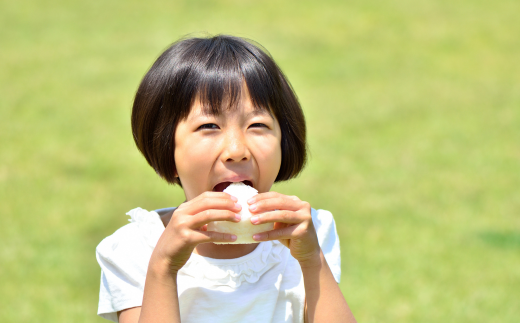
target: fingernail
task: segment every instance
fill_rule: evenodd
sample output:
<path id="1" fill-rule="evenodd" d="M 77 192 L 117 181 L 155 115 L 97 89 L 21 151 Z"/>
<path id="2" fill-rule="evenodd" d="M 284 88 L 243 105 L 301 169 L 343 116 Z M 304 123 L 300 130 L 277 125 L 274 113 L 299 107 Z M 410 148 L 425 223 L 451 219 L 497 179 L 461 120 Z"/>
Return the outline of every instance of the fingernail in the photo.
<path id="1" fill-rule="evenodd" d="M 231 200 L 235 202 L 239 201 L 237 200 L 239 199 L 234 196 L 232 196 L 230 195 Z"/>
<path id="2" fill-rule="evenodd" d="M 238 238 L 237 237 L 236 235 L 231 235 L 231 240 L 234 241 Z"/>
<path id="3" fill-rule="evenodd" d="M 238 203 L 235 203 L 235 208 L 240 209 L 243 207 Z"/>
<path id="4" fill-rule="evenodd" d="M 261 236 L 260 234 L 254 234 L 253 237 L 254 240 L 260 240 Z"/>
<path id="5" fill-rule="evenodd" d="M 247 202 L 249 204 L 251 204 L 255 202 L 255 199 L 254 198 L 250 198 Z"/>
<path id="6" fill-rule="evenodd" d="M 241 219 L 241 215 L 239 214 L 235 214 L 235 217 L 237 221 L 240 221 Z"/>
<path id="7" fill-rule="evenodd" d="M 254 224 L 258 223 L 259 219 L 258 216 L 253 216 L 250 218 L 252 223 Z"/>
<path id="8" fill-rule="evenodd" d="M 255 211 L 257 209 L 257 205 L 253 204 L 254 205 L 250 205 L 249 208 L 251 211 Z"/>

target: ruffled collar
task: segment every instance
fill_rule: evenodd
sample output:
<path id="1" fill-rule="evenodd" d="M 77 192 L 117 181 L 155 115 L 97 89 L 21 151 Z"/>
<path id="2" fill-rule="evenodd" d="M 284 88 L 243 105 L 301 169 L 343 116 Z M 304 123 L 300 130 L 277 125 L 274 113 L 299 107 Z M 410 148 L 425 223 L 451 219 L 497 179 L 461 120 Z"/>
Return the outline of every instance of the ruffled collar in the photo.
<path id="1" fill-rule="evenodd" d="M 154 211 L 150 212 L 139 207 L 131 210 L 126 214 L 130 216 L 129 222 L 135 223 L 138 227 L 143 239 L 147 245 L 153 249 L 156 245 L 165 228 L 163 223 L 158 213 Z"/>
<path id="2" fill-rule="evenodd" d="M 195 254 L 192 254 L 190 258 L 180 271 L 181 274 L 192 277 L 199 280 L 204 280 L 214 286 L 228 286 L 232 288 L 238 288 L 243 282 L 254 283 L 258 281 L 262 275 L 273 267 L 282 262 L 284 250 L 289 251 L 279 241 L 262 242 L 256 247 L 254 251 L 242 257 L 231 259 L 218 259 L 210 258 Z"/>
<path id="3" fill-rule="evenodd" d="M 235 288 L 239 287 L 243 282 L 254 283 L 259 280 L 262 275 L 284 259 L 284 252 L 287 253 L 288 249 L 278 241 L 261 242 L 251 253 L 241 257 L 232 259 L 218 259 L 206 257 L 192 253 L 188 261 L 179 272 L 179 274 L 195 278 L 196 279 L 205 280 L 215 286 L 219 286 L 223 285 Z M 155 248 L 157 242 L 164 230 L 164 225 L 159 215 L 156 211 L 148 211 L 141 208 L 136 208 L 127 213 L 131 218 L 129 221 L 137 224 L 146 242 L 151 248 Z"/>

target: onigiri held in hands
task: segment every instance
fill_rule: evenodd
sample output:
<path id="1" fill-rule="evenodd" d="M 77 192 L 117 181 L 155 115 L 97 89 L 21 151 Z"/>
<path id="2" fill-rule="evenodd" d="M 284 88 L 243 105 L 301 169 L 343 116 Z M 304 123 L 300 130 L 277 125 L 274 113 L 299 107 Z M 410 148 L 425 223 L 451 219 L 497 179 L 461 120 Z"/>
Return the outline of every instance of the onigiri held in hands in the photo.
<path id="1" fill-rule="evenodd" d="M 224 233 L 235 234 L 237 237 L 236 241 L 232 242 L 215 242 L 215 244 L 245 244 L 258 243 L 258 241 L 253 240 L 252 236 L 257 233 L 273 230 L 274 226 L 274 223 L 268 223 L 256 225 L 253 225 L 250 220 L 252 215 L 249 211 L 249 207 L 247 200 L 259 193 L 256 189 L 241 182 L 237 182 L 230 185 L 223 191 L 237 198 L 238 202 L 242 207 L 241 211 L 239 213 L 241 217 L 241 221 L 237 223 L 226 221 L 218 221 L 210 222 L 207 227 L 207 231 L 212 231 Z"/>

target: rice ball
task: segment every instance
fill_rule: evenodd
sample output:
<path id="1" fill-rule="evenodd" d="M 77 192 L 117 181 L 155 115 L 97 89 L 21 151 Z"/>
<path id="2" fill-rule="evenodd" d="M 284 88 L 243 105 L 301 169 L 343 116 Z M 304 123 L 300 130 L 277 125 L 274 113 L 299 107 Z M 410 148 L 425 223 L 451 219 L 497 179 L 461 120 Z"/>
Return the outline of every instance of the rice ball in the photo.
<path id="1" fill-rule="evenodd" d="M 232 242 L 215 242 L 215 244 L 245 244 L 258 243 L 258 241 L 253 240 L 252 236 L 257 233 L 273 230 L 274 226 L 274 223 L 268 223 L 256 225 L 253 225 L 250 220 L 252 215 L 249 211 L 249 207 L 247 200 L 259 193 L 256 189 L 241 182 L 233 183 L 223 191 L 237 198 L 238 202 L 242 207 L 241 211 L 239 213 L 241 216 L 241 221 L 237 223 L 226 221 L 214 221 L 209 223 L 207 227 L 207 231 L 212 231 L 224 233 L 235 234 L 237 237 L 236 241 Z"/>

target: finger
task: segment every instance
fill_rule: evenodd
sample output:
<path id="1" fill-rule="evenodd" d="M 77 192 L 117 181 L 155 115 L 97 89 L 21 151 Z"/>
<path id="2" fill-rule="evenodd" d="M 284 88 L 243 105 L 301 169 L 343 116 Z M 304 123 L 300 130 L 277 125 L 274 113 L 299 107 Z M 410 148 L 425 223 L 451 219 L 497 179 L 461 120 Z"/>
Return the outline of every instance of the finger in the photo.
<path id="1" fill-rule="evenodd" d="M 193 241 L 197 244 L 212 242 L 232 242 L 236 241 L 237 237 L 236 235 L 218 232 L 210 231 L 199 231 L 195 230 L 194 232 Z"/>
<path id="2" fill-rule="evenodd" d="M 224 210 L 208 209 L 194 215 L 190 220 L 191 221 L 190 228 L 199 228 L 210 222 L 215 221 L 222 221 L 239 222 L 241 218 L 237 213 L 228 210 Z"/>
<path id="3" fill-rule="evenodd" d="M 284 194 L 282 194 L 277 192 L 271 191 L 270 192 L 260 193 L 254 196 L 248 200 L 248 203 L 251 204 L 257 201 L 263 200 L 266 199 L 278 197 L 282 195 Z"/>
<path id="4" fill-rule="evenodd" d="M 230 198 L 234 200 L 237 200 L 237 198 L 229 194 L 224 192 L 219 192 L 207 191 L 203 193 L 194 198 L 192 201 L 194 201 L 198 199 L 207 198 L 217 198 L 228 199 Z"/>
<path id="5" fill-rule="evenodd" d="M 226 194 L 233 200 L 231 201 L 237 202 L 238 200 L 238 198 L 228 193 L 224 193 Z"/>
<path id="6" fill-rule="evenodd" d="M 220 192 L 207 191 L 203 193 L 194 198 L 192 201 L 195 201 L 207 198 L 212 198 L 229 199 L 233 200 L 235 202 L 239 200 L 235 197 L 229 194 L 230 193 Z"/>
<path id="7" fill-rule="evenodd" d="M 297 212 L 285 210 L 278 210 L 274 211 L 258 214 L 254 215 L 250 218 L 252 224 L 259 224 L 275 222 L 279 222 L 293 224 L 300 223 L 306 220 L 306 217 L 301 215 Z"/>
<path id="8" fill-rule="evenodd" d="M 254 234 L 252 238 L 256 241 L 265 241 L 276 240 L 289 239 L 293 238 L 293 232 L 296 230 L 297 226 L 290 226 L 285 228 L 281 229 L 272 230 Z"/>
<path id="9" fill-rule="evenodd" d="M 250 205 L 249 206 L 249 210 L 254 213 L 258 213 L 276 210 L 286 210 L 295 211 L 300 210 L 305 202 L 300 201 L 296 201 L 284 195 L 280 195 L 274 197 L 257 201 Z"/>
<path id="10" fill-rule="evenodd" d="M 207 191 L 197 196 L 193 199 L 189 201 L 184 202 L 179 205 L 178 209 L 182 208 L 183 209 L 191 208 L 195 207 L 200 204 L 200 202 L 205 200 L 214 198 L 217 199 L 229 200 L 230 198 L 233 202 L 237 202 L 239 200 L 235 197 L 234 197 L 227 193 L 221 192 L 215 192 Z"/>
<path id="11" fill-rule="evenodd" d="M 279 197 L 285 197 L 292 200 L 297 201 L 301 201 L 298 197 L 293 195 L 291 196 L 272 191 L 272 192 L 261 193 L 254 196 L 248 200 L 249 205 L 254 203 L 254 202 L 266 199 L 274 198 Z"/>
<path id="12" fill-rule="evenodd" d="M 202 194 L 198 197 L 187 203 L 187 204 L 183 209 L 190 214 L 195 214 L 208 209 L 215 209 L 228 210 L 238 212 L 241 210 L 241 205 L 232 200 L 230 195 L 226 193 L 216 192 L 207 192 Z M 226 194 L 217 196 L 213 194 Z M 205 194 L 207 193 L 214 193 L 212 194 Z"/>

